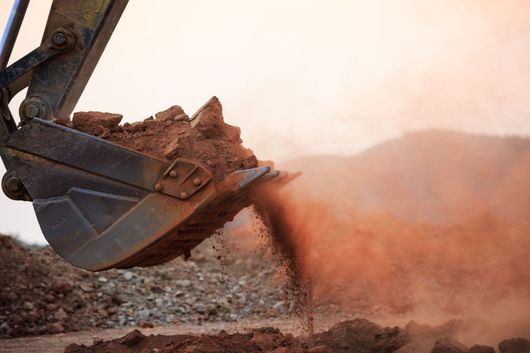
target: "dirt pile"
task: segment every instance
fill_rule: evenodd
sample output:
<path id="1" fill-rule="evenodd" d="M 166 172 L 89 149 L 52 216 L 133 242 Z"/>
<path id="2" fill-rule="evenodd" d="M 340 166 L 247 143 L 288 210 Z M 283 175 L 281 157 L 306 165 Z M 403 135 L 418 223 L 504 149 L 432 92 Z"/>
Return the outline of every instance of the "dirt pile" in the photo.
<path id="1" fill-rule="evenodd" d="M 307 336 L 296 336 L 285 334 L 274 328 L 253 329 L 243 333 L 228 333 L 222 331 L 215 335 L 173 335 L 169 336 L 157 335 L 144 336 L 140 331 L 135 330 L 123 337 L 114 340 L 97 342 L 90 346 L 73 344 L 65 348 L 65 353 L 101 353 L 105 352 L 128 353 L 156 352 L 163 353 L 173 353 L 182 352 L 193 353 L 216 352 L 239 353 L 256 352 L 294 353 L 491 353 L 495 351 L 493 347 L 474 344 L 469 347 L 456 338 L 478 323 L 476 321 L 454 320 L 435 327 L 411 323 L 404 329 L 397 327 L 383 327 L 364 319 L 356 319 L 341 322 L 322 332 Z M 500 353 L 529 353 L 530 342 L 522 337 L 504 340 L 497 344 Z"/>
<path id="2" fill-rule="evenodd" d="M 397 327 L 391 327 L 384 328 L 376 324 L 364 319 L 357 319 L 355 320 L 342 322 L 335 325 L 327 331 L 309 337 L 308 341 L 311 346 L 323 346 L 328 348 L 330 352 L 343 353 L 391 353 L 399 349 L 409 341 L 409 337 L 405 331 Z"/>
<path id="3" fill-rule="evenodd" d="M 204 322 L 231 322 L 244 319 L 287 317 L 292 310 L 293 299 L 285 294 L 288 284 L 279 280 L 275 263 L 264 255 L 264 249 L 253 248 L 247 252 L 234 250 L 244 245 L 245 234 L 210 238 L 192 252 L 192 258 L 188 261 L 177 259 L 161 266 L 94 273 L 75 268 L 64 261 L 49 248 L 29 248 L 6 236 L 0 236 L 0 337 L 15 337 L 83 330 L 94 328 L 134 327 L 186 323 L 200 324 Z"/>
<path id="4" fill-rule="evenodd" d="M 77 112 L 73 116 L 70 127 L 99 137 L 131 149 L 165 160 L 172 161 L 178 158 L 185 158 L 201 162 L 213 172 L 215 181 L 221 182 L 226 175 L 236 170 L 251 168 L 257 166 L 257 160 L 251 150 L 243 147 L 239 128 L 225 123 L 223 118 L 221 102 L 214 96 L 190 118 L 180 106 L 174 106 L 140 122 L 120 124 L 122 116 L 118 114 L 95 112 Z"/>
<path id="5" fill-rule="evenodd" d="M 323 333 L 307 337 L 295 337 L 290 334 L 282 334 L 278 329 L 270 328 L 263 328 L 244 333 L 229 334 L 222 332 L 216 335 L 191 336 L 187 335 L 163 336 L 145 336 L 136 330 L 121 338 L 106 342 L 101 342 L 89 347 L 77 345 L 70 345 L 64 351 L 68 353 L 92 353 L 113 352 L 120 353 L 145 352 L 174 353 L 181 352 L 192 353 L 215 352 L 245 353 L 249 352 L 300 353 L 308 352 L 318 353 L 391 353 L 402 347 L 409 340 L 405 332 L 397 327 L 391 328 L 384 328 L 365 320 L 359 319 L 338 324 Z"/>

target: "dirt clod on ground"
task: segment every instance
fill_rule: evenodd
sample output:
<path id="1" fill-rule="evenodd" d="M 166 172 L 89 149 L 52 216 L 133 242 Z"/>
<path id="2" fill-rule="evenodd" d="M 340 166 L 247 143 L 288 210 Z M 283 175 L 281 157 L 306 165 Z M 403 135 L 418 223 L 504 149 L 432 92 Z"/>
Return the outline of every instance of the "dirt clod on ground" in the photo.
<path id="1" fill-rule="evenodd" d="M 516 338 L 505 340 L 500 342 L 498 348 L 501 353 L 530 353 L 530 341 L 526 339 L 518 337 L 520 338 Z"/>
<path id="2" fill-rule="evenodd" d="M 465 353 L 469 352 L 469 348 L 464 345 L 460 342 L 453 338 L 449 337 L 445 337 L 436 341 L 431 353 Z"/>
<path id="3" fill-rule="evenodd" d="M 332 352 L 341 353 L 392 353 L 405 345 L 409 340 L 408 335 L 404 330 L 397 327 L 388 327 L 384 328 L 374 323 L 364 319 L 357 319 L 349 321 L 345 321 L 337 324 L 327 331 L 311 336 L 308 340 L 312 346 L 327 346 Z"/>
<path id="4" fill-rule="evenodd" d="M 228 173 L 238 170 L 256 167 L 259 163 L 251 150 L 244 147 L 240 136 L 240 128 L 224 123 L 222 107 L 217 97 L 213 97 L 190 118 L 180 106 L 173 106 L 142 121 L 120 125 L 122 115 L 110 113 L 94 112 L 77 112 L 73 116 L 70 127 L 96 136 L 134 150 L 163 160 L 172 161 L 178 158 L 185 158 L 201 162 L 212 171 L 215 180 L 220 183 Z"/>
<path id="5" fill-rule="evenodd" d="M 323 333 L 308 337 L 295 337 L 290 334 L 283 334 L 278 329 L 270 328 L 263 328 L 244 333 L 228 334 L 222 331 L 216 335 L 209 335 L 195 336 L 185 335 L 165 336 L 157 335 L 145 336 L 136 330 L 119 339 L 105 342 L 100 342 L 89 347 L 74 344 L 67 347 L 65 353 L 98 353 L 103 352 L 126 353 L 136 353 L 157 351 L 161 353 L 171 353 L 184 352 L 188 353 L 217 352 L 243 353 L 250 352 L 301 353 L 307 352 L 316 353 L 391 353 L 400 348 L 407 343 L 407 335 L 400 328 L 384 328 L 368 321 L 359 319 L 340 323 Z"/>

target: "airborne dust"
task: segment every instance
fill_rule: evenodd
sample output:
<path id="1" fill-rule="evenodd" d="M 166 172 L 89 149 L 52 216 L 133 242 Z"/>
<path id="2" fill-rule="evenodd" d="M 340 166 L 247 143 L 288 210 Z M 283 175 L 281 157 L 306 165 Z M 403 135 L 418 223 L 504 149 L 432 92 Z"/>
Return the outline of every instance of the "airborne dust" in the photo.
<path id="1" fill-rule="evenodd" d="M 479 318 L 489 324 L 478 337 L 494 345 L 496 339 L 510 335 L 528 336 L 530 332 L 530 220 L 530 140 L 523 138 L 481 136 L 441 130 L 415 132 L 385 143 L 353 157 L 307 157 L 287 163 L 285 169 L 302 170 L 305 174 L 277 193 L 268 191 L 258 206 L 272 210 L 273 229 L 281 229 L 282 242 L 287 253 L 295 260 L 300 277 L 310 281 L 314 307 L 322 311 L 343 313 L 344 318 L 359 316 L 382 322 L 403 325 L 413 319 L 421 323 L 438 324 L 453 318 Z"/>

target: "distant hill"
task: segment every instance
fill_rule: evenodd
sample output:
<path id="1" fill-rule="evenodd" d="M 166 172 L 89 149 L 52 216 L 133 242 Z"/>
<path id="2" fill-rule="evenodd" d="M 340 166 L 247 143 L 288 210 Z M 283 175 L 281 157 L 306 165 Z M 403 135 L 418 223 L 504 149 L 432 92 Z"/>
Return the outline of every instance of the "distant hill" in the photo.
<path id="1" fill-rule="evenodd" d="M 520 222 L 530 218 L 530 138 L 479 135 L 443 130 L 426 130 L 411 133 L 383 143 L 352 157 L 326 156 L 314 156 L 296 159 L 282 165 L 286 169 L 304 171 L 303 175 L 291 187 L 301 195 L 315 196 L 331 201 L 344 208 L 352 207 L 361 212 L 389 213 L 395 216 L 409 221 L 442 224 L 458 223 L 468 218 L 490 213 L 511 221 Z"/>

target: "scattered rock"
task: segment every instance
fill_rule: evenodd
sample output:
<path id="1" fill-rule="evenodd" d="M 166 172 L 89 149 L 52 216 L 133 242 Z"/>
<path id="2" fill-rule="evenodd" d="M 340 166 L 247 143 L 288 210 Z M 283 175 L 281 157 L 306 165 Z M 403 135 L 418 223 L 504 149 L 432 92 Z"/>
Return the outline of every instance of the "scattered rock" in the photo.
<path id="1" fill-rule="evenodd" d="M 53 284 L 51 289 L 57 293 L 64 294 L 69 293 L 72 289 L 72 288 L 71 284 L 65 281 L 60 281 L 62 282 L 57 282 Z"/>
<path id="2" fill-rule="evenodd" d="M 132 272 L 128 271 L 127 271 L 123 273 L 123 278 L 127 281 L 131 281 L 129 280 L 133 279 L 133 275 L 134 276 Z"/>
<path id="3" fill-rule="evenodd" d="M 327 331 L 313 336 L 309 341 L 312 347 L 323 345 L 327 346 L 334 352 L 375 353 L 391 353 L 403 347 L 408 342 L 408 336 L 405 331 L 397 327 L 391 328 L 384 328 L 364 319 L 357 319 L 355 320 L 342 322 L 337 324 Z"/>
<path id="4" fill-rule="evenodd" d="M 500 353 L 530 353 L 530 341 L 526 339 L 522 338 L 514 338 L 506 340 L 499 343 L 499 346 L 498 346 Z"/>
<path id="5" fill-rule="evenodd" d="M 431 353 L 464 353 L 469 352 L 469 348 L 464 345 L 455 339 L 451 337 L 445 337 L 436 341 Z"/>
<path id="6" fill-rule="evenodd" d="M 98 328 L 139 327 L 141 321 L 148 321 L 155 326 L 179 323 L 189 323 L 231 321 L 264 317 L 264 312 L 286 298 L 275 277 L 277 273 L 273 263 L 266 263 L 255 253 L 241 254 L 233 258 L 224 258 L 222 263 L 216 259 L 217 251 L 212 249 L 212 245 L 219 242 L 218 238 L 210 239 L 194 250 L 194 254 L 202 254 L 200 264 L 193 259 L 186 261 L 180 259 L 155 267 L 108 271 L 101 273 L 93 273 L 79 269 L 65 262 L 50 247 L 36 248 L 27 247 L 8 237 L 0 236 L 0 242 L 5 245 L 0 247 L 0 338 L 16 337 L 57 332 L 59 327 L 47 325 L 58 321 L 64 332 Z M 287 297 L 285 316 L 289 314 L 289 302 Z M 230 236 L 225 235 L 224 241 L 230 241 Z M 246 287 L 240 287 L 243 278 Z M 241 238 L 236 243 L 241 246 Z M 27 267 L 27 272 L 19 269 Z M 256 276 L 247 276 L 252 272 Z"/>
<path id="7" fill-rule="evenodd" d="M 475 345 L 471 347 L 469 352 L 472 353 L 495 353 L 495 349 L 493 347 L 481 345 Z"/>
<path id="8" fill-rule="evenodd" d="M 161 121 L 168 121 L 172 120 L 181 121 L 185 121 L 189 120 L 189 117 L 180 106 L 176 105 L 174 105 L 166 110 L 155 114 L 155 119 Z"/>
<path id="9" fill-rule="evenodd" d="M 200 303 L 196 305 L 195 306 L 195 311 L 200 314 L 205 314 L 206 312 L 206 306 L 204 304 Z"/>
<path id="10" fill-rule="evenodd" d="M 47 329 L 49 333 L 53 334 L 60 333 L 64 332 L 64 328 L 60 323 L 56 322 L 54 323 L 50 323 L 47 325 Z"/>
<path id="11" fill-rule="evenodd" d="M 54 315 L 55 319 L 59 321 L 63 321 L 69 318 L 69 315 L 65 312 L 63 308 L 60 308 Z"/>
<path id="12" fill-rule="evenodd" d="M 145 336 L 138 330 L 134 330 L 125 336 L 120 339 L 119 338 L 119 343 L 128 346 L 132 346 L 137 345 L 137 344 L 145 339 Z"/>
<path id="13" fill-rule="evenodd" d="M 153 323 L 149 321 L 148 321 L 143 320 L 139 321 L 138 325 L 142 328 L 152 328 L 154 327 Z"/>
<path id="14" fill-rule="evenodd" d="M 79 345 L 74 343 L 72 344 L 71 344 L 66 347 L 65 348 L 64 353 L 73 353 L 80 352 L 87 347 L 83 345 Z"/>
<path id="15" fill-rule="evenodd" d="M 97 136 L 106 137 L 110 130 L 118 126 L 121 121 L 123 116 L 119 114 L 99 112 L 77 112 L 73 114 L 72 123 L 72 127 L 80 131 Z"/>

